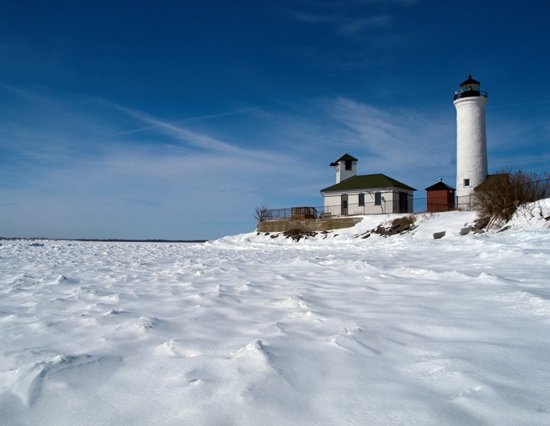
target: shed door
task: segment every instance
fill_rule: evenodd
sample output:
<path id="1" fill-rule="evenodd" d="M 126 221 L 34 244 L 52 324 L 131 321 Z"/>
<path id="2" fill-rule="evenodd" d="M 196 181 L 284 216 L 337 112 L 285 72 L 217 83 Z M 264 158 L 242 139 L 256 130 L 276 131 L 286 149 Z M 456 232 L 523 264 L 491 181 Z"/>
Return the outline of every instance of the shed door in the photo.
<path id="1" fill-rule="evenodd" d="M 341 215 L 344 216 L 348 215 L 348 196 L 347 194 L 343 194 L 341 197 Z"/>
<path id="2" fill-rule="evenodd" d="M 399 213 L 407 213 L 408 211 L 408 194 L 404 192 L 399 192 Z"/>

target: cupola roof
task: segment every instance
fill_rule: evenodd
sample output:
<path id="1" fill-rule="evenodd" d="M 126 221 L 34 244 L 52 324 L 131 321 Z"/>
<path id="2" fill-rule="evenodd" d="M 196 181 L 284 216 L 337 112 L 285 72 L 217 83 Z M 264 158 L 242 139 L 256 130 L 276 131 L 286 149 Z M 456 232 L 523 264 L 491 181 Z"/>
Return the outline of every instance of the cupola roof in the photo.
<path id="1" fill-rule="evenodd" d="M 346 153 L 344 155 L 334 162 L 331 163 L 330 166 L 335 166 L 341 161 L 359 161 L 356 158 Z"/>

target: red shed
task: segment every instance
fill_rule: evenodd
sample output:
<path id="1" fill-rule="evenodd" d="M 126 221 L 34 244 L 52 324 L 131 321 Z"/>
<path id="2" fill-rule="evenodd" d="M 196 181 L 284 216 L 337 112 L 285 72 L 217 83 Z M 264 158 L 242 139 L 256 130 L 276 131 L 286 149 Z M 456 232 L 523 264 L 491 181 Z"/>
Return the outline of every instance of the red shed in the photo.
<path id="1" fill-rule="evenodd" d="M 441 180 L 433 185 L 425 189 L 427 192 L 427 210 L 430 212 L 434 212 L 449 211 L 454 209 L 455 193 L 455 188 L 452 187 L 446 184 Z"/>

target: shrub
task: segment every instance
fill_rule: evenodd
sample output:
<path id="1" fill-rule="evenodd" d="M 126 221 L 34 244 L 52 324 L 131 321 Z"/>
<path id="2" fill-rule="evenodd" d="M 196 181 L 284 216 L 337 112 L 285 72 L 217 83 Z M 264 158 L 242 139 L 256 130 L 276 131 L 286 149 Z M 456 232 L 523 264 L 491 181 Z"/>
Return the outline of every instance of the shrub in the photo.
<path id="1" fill-rule="evenodd" d="M 510 220 L 520 205 L 546 198 L 550 195 L 550 176 L 548 173 L 541 175 L 519 171 L 513 171 L 505 170 L 497 174 L 491 175 L 480 185 L 475 189 L 480 215 L 483 218 L 489 218 L 492 224 L 503 224 Z"/>

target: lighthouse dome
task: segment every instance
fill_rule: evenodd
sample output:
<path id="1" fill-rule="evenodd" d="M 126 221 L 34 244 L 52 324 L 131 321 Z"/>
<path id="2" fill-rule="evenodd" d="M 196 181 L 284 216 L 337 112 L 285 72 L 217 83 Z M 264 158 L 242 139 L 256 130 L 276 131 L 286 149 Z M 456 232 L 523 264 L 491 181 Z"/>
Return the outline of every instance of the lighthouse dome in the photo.
<path id="1" fill-rule="evenodd" d="M 468 79 L 461 83 L 460 85 L 461 89 L 463 87 L 480 86 L 480 82 L 472 78 L 472 77 L 471 73 L 468 77 Z"/>
<path id="2" fill-rule="evenodd" d="M 482 96 L 487 97 L 487 93 L 480 91 L 480 82 L 472 78 L 471 73 L 468 77 L 468 79 L 461 83 L 459 89 L 455 92 L 454 96 L 454 100 L 467 97 Z"/>

